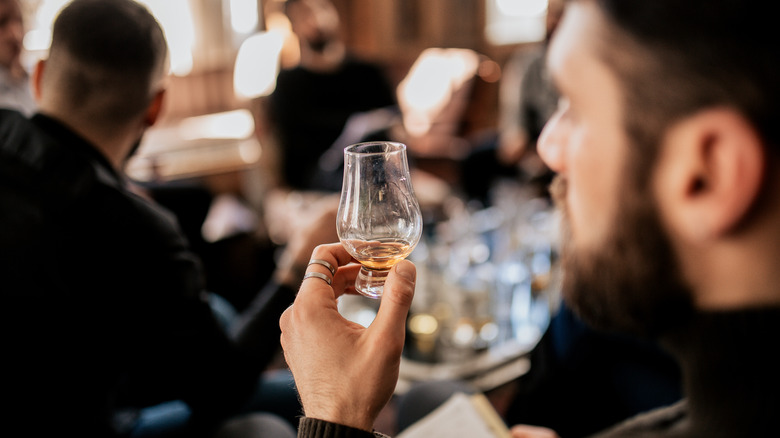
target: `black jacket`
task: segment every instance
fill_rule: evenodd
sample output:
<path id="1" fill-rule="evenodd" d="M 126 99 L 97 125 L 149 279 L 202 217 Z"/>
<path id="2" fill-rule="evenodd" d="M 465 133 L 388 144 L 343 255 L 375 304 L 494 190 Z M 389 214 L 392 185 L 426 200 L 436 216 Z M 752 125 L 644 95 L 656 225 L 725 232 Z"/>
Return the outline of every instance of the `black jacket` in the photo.
<path id="1" fill-rule="evenodd" d="M 84 436 L 109 436 L 118 434 L 111 422 L 116 409 L 146 406 L 169 400 L 184 400 L 204 425 L 213 424 L 236 410 L 254 388 L 259 374 L 279 346 L 278 314 L 293 300 L 294 293 L 279 286 L 268 292 L 271 303 L 249 318 L 248 331 L 232 339 L 219 327 L 204 297 L 201 267 L 170 213 L 128 189 L 123 179 L 94 147 L 54 119 L 39 114 L 29 120 L 12 111 L 0 111 L 0 292 L 2 296 L 2 361 L 5 365 L 0 392 L 4 407 L 0 429 L 20 427 L 29 436 L 58 436 L 65 431 Z"/>

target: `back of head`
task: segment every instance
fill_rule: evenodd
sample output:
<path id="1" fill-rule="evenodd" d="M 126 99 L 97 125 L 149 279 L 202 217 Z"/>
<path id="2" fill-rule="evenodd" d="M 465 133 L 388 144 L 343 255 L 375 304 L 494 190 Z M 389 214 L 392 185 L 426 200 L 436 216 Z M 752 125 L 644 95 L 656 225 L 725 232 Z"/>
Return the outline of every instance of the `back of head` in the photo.
<path id="1" fill-rule="evenodd" d="M 614 32 L 607 31 L 602 52 L 607 63 L 613 66 L 627 94 L 627 117 L 636 119 L 627 121 L 629 132 L 649 137 L 662 132 L 664 127 L 676 119 L 708 107 L 721 106 L 734 108 L 756 127 L 772 151 L 780 146 L 778 118 L 780 97 L 780 56 L 778 52 L 780 37 L 774 27 L 774 15 L 771 10 L 771 2 L 754 0 L 595 0 L 615 30 L 627 38 L 615 37 Z"/>
<path id="2" fill-rule="evenodd" d="M 124 123 L 142 114 L 151 101 L 164 74 L 167 48 L 163 32 L 159 24 L 146 8 L 132 0 L 74 0 L 61 11 L 54 24 L 49 58 L 44 74 L 45 87 L 56 96 L 55 101 L 60 110 L 72 111 L 87 119 L 111 125 Z"/>

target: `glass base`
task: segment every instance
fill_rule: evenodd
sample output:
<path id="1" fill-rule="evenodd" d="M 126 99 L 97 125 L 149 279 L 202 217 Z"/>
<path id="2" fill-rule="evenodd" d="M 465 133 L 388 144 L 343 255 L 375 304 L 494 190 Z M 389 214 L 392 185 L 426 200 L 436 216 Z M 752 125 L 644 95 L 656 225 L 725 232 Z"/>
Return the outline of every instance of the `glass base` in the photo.
<path id="1" fill-rule="evenodd" d="M 384 284 L 390 270 L 374 270 L 361 267 L 355 282 L 355 287 L 359 294 L 372 298 L 378 299 L 382 296 Z"/>

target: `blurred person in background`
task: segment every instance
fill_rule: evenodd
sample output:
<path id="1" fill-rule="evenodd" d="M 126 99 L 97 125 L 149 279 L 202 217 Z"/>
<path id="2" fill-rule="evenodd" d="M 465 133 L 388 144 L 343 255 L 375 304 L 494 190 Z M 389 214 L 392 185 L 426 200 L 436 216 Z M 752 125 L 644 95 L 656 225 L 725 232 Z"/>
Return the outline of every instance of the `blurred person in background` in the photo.
<path id="1" fill-rule="evenodd" d="M 491 188 L 498 178 L 506 178 L 537 186 L 542 194 L 547 195 L 547 189 L 553 174 L 539 158 L 536 148 L 536 144 L 543 127 L 557 108 L 558 93 L 546 68 L 546 57 L 549 43 L 561 19 L 565 0 L 549 0 L 545 18 L 545 39 L 532 49 L 522 48 L 513 53 L 505 64 L 499 88 L 499 125 L 497 131 L 485 136 L 478 136 L 474 150 L 465 158 L 462 168 L 464 189 L 467 195 L 485 203 L 489 202 Z"/>
<path id="2" fill-rule="evenodd" d="M 279 349 L 279 315 L 292 302 L 312 250 L 318 242 L 335 240 L 335 210 L 323 209 L 299 228 L 273 278 L 246 310 L 237 315 L 204 288 L 202 267 L 171 213 L 133 190 L 123 172 L 124 164 L 137 147 L 146 130 L 158 120 L 165 95 L 167 44 L 158 22 L 143 6 L 131 0 L 74 0 L 63 9 L 55 20 L 49 57 L 36 65 L 32 81 L 40 112 L 29 118 L 14 110 L 0 110 L 0 278 L 2 282 L 2 344 L 6 367 L 0 397 L 4 402 L 0 431 L 7 436 L 56 436 L 67 433 L 88 437 L 245 437 L 289 437 L 300 407 L 290 373 L 275 363 Z"/>
<path id="3" fill-rule="evenodd" d="M 23 49 L 24 21 L 20 0 L 0 0 L 0 108 L 9 108 L 18 110 L 29 116 L 35 111 L 35 102 L 33 98 L 29 80 L 29 75 L 21 63 L 21 57 Z"/>
<path id="4" fill-rule="evenodd" d="M 361 113 L 396 107 L 395 92 L 381 67 L 374 63 L 360 59 L 350 53 L 341 34 L 341 21 L 337 10 L 331 0 L 286 0 L 285 11 L 300 44 L 300 64 L 293 68 L 282 70 L 278 76 L 275 90 L 269 98 L 270 123 L 278 138 L 280 166 L 280 183 L 283 187 L 294 190 L 339 191 L 342 177 L 340 172 L 322 174 L 318 164 L 321 157 L 344 131 L 349 117 Z"/>

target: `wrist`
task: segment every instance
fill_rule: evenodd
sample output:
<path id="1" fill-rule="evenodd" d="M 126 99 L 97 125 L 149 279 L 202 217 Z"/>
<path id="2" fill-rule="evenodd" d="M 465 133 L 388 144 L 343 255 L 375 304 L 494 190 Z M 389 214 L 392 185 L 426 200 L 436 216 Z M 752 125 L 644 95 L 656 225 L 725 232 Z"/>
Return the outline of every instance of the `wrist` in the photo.
<path id="1" fill-rule="evenodd" d="M 373 432 L 373 420 L 361 418 L 359 416 L 339 415 L 330 415 L 323 413 L 310 415 L 304 411 L 305 416 L 318 419 L 343 426 L 368 432 Z"/>
<path id="2" fill-rule="evenodd" d="M 355 403 L 337 404 L 333 398 L 323 399 L 313 399 L 306 397 L 303 405 L 304 415 L 311 418 L 315 418 L 350 427 L 367 431 L 372 431 L 375 417 L 371 415 L 368 409 L 363 409 L 360 404 Z"/>
<path id="3" fill-rule="evenodd" d="M 326 438 L 336 436 L 342 438 L 372 438 L 385 436 L 374 432 L 370 426 L 368 429 L 362 428 L 358 428 L 333 421 L 324 420 L 314 417 L 306 417 L 300 418 L 299 425 L 299 436 L 303 436 L 319 438 Z"/>

